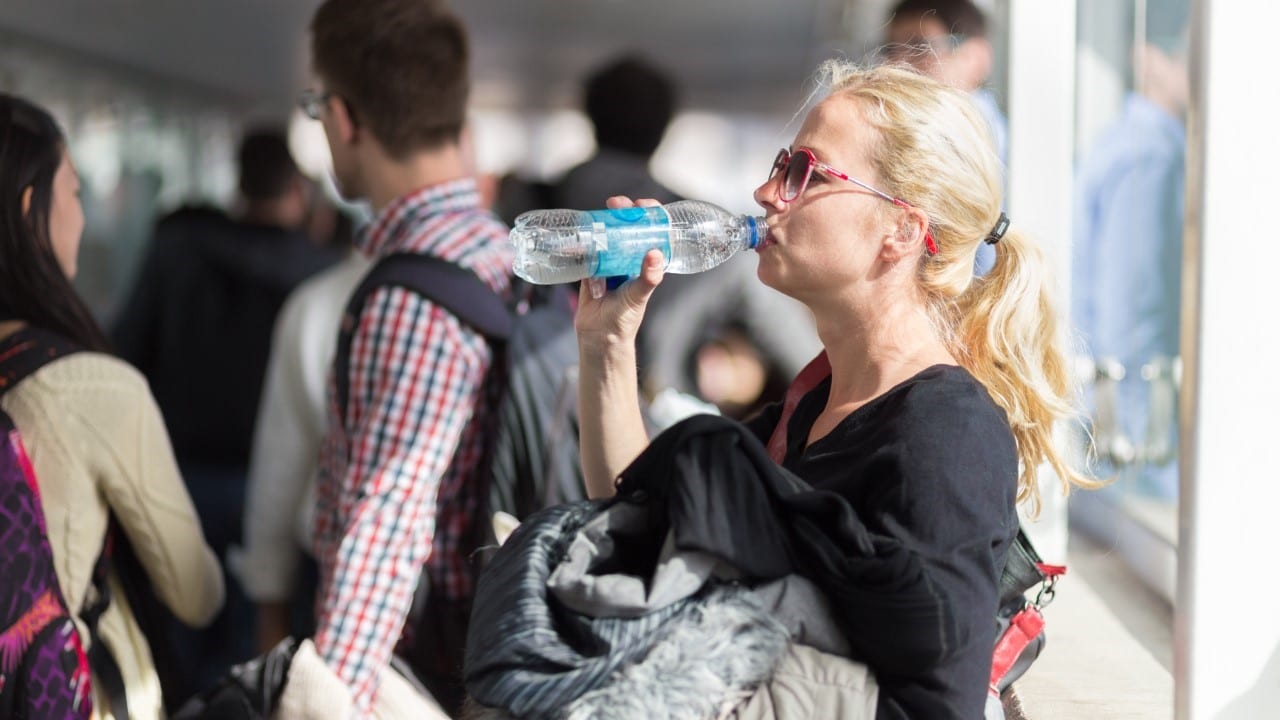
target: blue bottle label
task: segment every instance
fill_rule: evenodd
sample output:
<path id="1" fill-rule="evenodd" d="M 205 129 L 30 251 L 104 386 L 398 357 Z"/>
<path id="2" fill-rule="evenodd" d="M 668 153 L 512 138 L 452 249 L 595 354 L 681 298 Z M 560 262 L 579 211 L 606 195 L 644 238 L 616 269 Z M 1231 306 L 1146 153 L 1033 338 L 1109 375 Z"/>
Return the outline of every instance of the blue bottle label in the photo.
<path id="1" fill-rule="evenodd" d="M 653 248 L 661 250 L 669 265 L 671 257 L 670 218 L 662 207 L 635 207 L 590 211 L 597 241 L 596 264 L 591 276 L 598 277 L 622 276 L 633 277 L 639 274 L 644 255 Z"/>

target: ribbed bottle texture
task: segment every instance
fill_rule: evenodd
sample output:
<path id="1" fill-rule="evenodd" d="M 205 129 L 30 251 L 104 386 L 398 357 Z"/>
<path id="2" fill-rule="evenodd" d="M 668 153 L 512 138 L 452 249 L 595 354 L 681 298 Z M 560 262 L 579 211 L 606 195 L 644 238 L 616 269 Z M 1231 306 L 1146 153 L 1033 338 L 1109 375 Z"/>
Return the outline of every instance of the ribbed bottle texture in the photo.
<path id="1" fill-rule="evenodd" d="M 633 276 L 639 273 L 644 255 L 651 249 L 660 249 L 667 261 L 666 272 L 687 274 L 701 272 L 719 265 L 740 250 L 755 248 L 768 232 L 763 218 L 746 215 L 736 215 L 710 203 L 689 200 L 656 207 L 584 211 L 564 209 L 535 210 L 519 215 L 509 236 L 516 250 L 515 273 L 527 281 L 539 284 L 565 283 L 592 277 Z"/>

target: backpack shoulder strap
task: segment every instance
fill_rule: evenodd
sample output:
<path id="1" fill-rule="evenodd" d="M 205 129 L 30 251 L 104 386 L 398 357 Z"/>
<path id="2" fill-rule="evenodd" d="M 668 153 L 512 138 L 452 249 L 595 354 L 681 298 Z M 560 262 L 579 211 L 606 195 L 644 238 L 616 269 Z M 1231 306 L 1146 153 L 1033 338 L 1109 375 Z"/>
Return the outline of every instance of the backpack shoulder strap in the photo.
<path id="1" fill-rule="evenodd" d="M 412 291 L 436 304 L 484 336 L 493 344 L 504 344 L 512 330 L 511 312 L 502 298 L 474 273 L 453 262 L 437 257 L 415 253 L 393 253 L 378 260 L 350 296 L 342 318 L 334 360 L 336 391 L 341 417 L 345 418 L 348 399 L 351 343 L 367 299 L 377 290 L 384 287 L 399 287 Z"/>
<path id="2" fill-rule="evenodd" d="M 0 341 L 0 395 L 18 384 L 24 379 L 51 362 L 81 349 L 74 343 L 58 334 L 33 327 L 26 327 L 17 331 Z"/>

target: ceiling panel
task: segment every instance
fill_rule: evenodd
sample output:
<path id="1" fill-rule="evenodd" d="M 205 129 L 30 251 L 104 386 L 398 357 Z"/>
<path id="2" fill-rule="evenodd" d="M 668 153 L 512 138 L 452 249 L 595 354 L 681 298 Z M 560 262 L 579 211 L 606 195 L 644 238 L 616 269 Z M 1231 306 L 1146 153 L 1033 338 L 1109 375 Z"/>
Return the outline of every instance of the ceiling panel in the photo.
<path id="1" fill-rule="evenodd" d="M 637 50 L 678 77 L 685 106 L 712 109 L 773 109 L 802 97 L 805 82 L 820 59 L 853 46 L 856 34 L 874 33 L 876 29 L 850 20 L 880 12 L 885 0 L 508 0 L 460 0 L 454 3 L 472 31 L 477 102 L 491 107 L 553 107 L 576 103 L 579 82 L 592 66 L 616 52 Z M 0 0 L 0 27 L 40 41 L 152 75 L 235 96 L 259 106 L 284 106 L 305 81 L 305 27 L 319 0 Z"/>

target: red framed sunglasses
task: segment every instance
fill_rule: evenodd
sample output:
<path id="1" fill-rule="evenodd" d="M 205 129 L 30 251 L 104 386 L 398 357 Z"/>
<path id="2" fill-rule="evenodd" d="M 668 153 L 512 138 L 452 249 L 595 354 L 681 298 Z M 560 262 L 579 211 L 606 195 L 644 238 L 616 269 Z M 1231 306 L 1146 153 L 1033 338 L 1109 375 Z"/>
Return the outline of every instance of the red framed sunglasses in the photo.
<path id="1" fill-rule="evenodd" d="M 878 197 L 900 207 L 913 208 L 911 204 L 888 194 L 850 176 L 846 173 L 818 160 L 810 149 L 801 147 L 794 152 L 784 148 L 779 151 L 772 166 L 769 177 L 770 182 L 781 173 L 782 179 L 779 188 L 779 199 L 786 203 L 792 202 L 802 194 L 807 186 L 815 169 L 829 176 L 850 182 Z M 926 229 L 925 244 L 929 254 L 937 254 L 938 250 L 930 230 Z"/>

